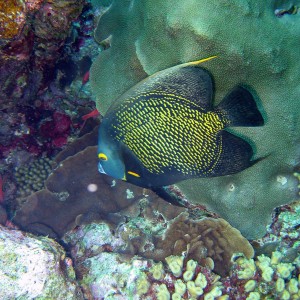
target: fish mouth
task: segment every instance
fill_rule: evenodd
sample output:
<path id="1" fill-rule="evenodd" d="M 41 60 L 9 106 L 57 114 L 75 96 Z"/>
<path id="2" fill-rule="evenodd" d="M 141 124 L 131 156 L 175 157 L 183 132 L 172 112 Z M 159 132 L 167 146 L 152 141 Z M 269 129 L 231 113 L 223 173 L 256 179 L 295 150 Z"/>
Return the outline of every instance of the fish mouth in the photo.
<path id="1" fill-rule="evenodd" d="M 103 174 L 107 174 L 106 173 L 103 168 L 100 162 L 98 164 L 98 171 Z"/>

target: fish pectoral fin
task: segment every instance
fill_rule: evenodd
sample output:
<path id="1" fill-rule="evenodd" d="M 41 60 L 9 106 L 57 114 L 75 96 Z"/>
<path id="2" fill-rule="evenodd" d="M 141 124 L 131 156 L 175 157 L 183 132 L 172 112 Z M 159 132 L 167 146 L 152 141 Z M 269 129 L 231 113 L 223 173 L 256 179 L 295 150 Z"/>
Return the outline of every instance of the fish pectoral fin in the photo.
<path id="1" fill-rule="evenodd" d="M 253 150 L 251 146 L 248 142 L 241 138 L 224 130 L 220 134 L 220 143 L 222 144 L 222 148 L 220 158 L 213 171 L 213 176 L 220 176 L 232 174 L 237 173 L 257 163 L 261 159 L 255 160 L 251 160 L 253 154 Z"/>

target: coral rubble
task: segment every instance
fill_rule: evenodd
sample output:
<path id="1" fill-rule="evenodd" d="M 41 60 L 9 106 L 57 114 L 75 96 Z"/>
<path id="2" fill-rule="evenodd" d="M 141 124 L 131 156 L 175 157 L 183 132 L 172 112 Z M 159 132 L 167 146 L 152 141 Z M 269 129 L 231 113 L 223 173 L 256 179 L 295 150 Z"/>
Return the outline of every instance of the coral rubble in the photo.
<path id="1" fill-rule="evenodd" d="M 38 238 L 30 234 L 15 230 L 8 229 L 0 225 L 0 276 L 1 280 L 0 293 L 1 299 L 71 299 L 84 299 L 81 291 L 75 280 L 75 274 L 69 258 L 67 258 L 65 252 L 61 246 L 49 238 L 43 237 Z"/>

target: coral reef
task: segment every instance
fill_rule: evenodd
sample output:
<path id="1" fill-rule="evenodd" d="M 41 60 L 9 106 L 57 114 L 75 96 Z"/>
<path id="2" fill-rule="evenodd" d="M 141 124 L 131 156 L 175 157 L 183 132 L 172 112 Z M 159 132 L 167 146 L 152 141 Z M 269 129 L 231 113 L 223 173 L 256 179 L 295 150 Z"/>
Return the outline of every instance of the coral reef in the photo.
<path id="1" fill-rule="evenodd" d="M 260 128 L 234 129 L 235 133 L 249 137 L 256 144 L 256 157 L 266 157 L 252 167 L 236 175 L 210 179 L 192 180 L 181 182 L 178 186 L 190 202 L 203 204 L 209 209 L 219 214 L 249 238 L 256 238 L 263 235 L 273 209 L 278 206 L 295 200 L 298 191 L 296 178 L 293 176 L 294 168 L 299 162 L 299 79 L 299 61 L 298 38 L 300 30 L 299 21 L 299 10 L 293 1 L 275 1 L 267 3 L 240 1 L 232 0 L 228 2 L 190 1 L 174 5 L 173 1 L 129 1 L 121 1 L 115 0 L 109 8 L 105 6 L 102 11 L 95 34 L 97 40 L 106 47 L 92 65 L 91 74 L 91 86 L 97 97 L 97 108 L 103 114 L 117 97 L 145 77 L 170 66 L 211 56 L 218 54 L 218 59 L 202 64 L 214 76 L 217 104 L 233 86 L 242 83 L 256 90 L 267 124 Z"/>
<path id="2" fill-rule="evenodd" d="M 1 280 L 0 293 L 1 299 L 78 299 L 84 299 L 81 291 L 75 280 L 75 273 L 71 263 L 71 259 L 67 257 L 63 248 L 51 239 L 44 237 L 38 238 L 26 233 L 16 230 L 10 230 L 0 225 L 0 276 Z"/>
<path id="3" fill-rule="evenodd" d="M 86 298 L 91 299 L 170 299 L 235 299 L 240 300 L 263 299 L 299 299 L 300 293 L 298 278 L 300 274 L 299 241 L 292 246 L 298 250 L 297 254 L 292 258 L 287 256 L 284 250 L 271 252 L 269 256 L 263 254 L 250 259 L 239 253 L 234 253 L 231 258 L 232 264 L 229 274 L 221 276 L 217 274 L 208 266 L 200 265 L 197 261 L 187 258 L 187 252 L 183 251 L 180 255 L 174 255 L 168 256 L 161 260 L 155 260 L 138 256 L 133 257 L 128 255 L 128 236 L 132 239 L 136 238 L 134 231 L 141 231 L 141 222 L 132 220 L 131 229 L 126 223 L 128 235 L 124 237 L 105 223 L 96 223 L 80 226 L 65 235 L 63 240 L 70 247 L 77 276 Z"/>
<path id="4" fill-rule="evenodd" d="M 293 262 L 285 263 L 280 261 L 284 258 L 282 252 L 274 251 L 270 257 L 264 255 L 258 256 L 255 262 L 253 259 L 249 260 L 243 257 L 239 257 L 236 261 L 230 279 L 231 283 L 227 282 L 227 285 L 232 285 L 233 281 L 237 289 L 244 290 L 244 294 L 247 295 L 247 299 L 259 299 L 262 297 L 266 297 L 263 299 L 299 299 L 300 295 L 298 278 L 299 274 L 299 255 Z"/>
<path id="5" fill-rule="evenodd" d="M 48 1 L 33 0 L 29 1 L 5 1 L 7 6 L 23 3 L 26 20 L 22 29 L 13 38 L 5 39 L 0 39 L 0 82 L 1 86 L 0 93 L 0 174 L 6 179 L 1 192 L 3 196 L 1 211 L 1 221 L 4 225 L 7 216 L 4 210 L 12 217 L 22 197 L 40 189 L 44 184 L 45 175 L 18 174 L 20 170 L 24 169 L 28 166 L 31 172 L 37 169 L 34 165 L 39 165 L 41 158 L 47 157 L 52 158 L 69 143 L 98 123 L 96 120 L 83 120 L 82 117 L 94 109 L 95 105 L 91 98 L 91 94 L 88 79 L 83 80 L 84 74 L 88 73 L 93 57 L 97 55 L 100 49 L 92 38 L 93 30 L 92 10 L 89 1 Z"/>
<path id="6" fill-rule="evenodd" d="M 185 260 L 192 259 L 196 261 L 201 265 L 208 266 L 220 275 L 224 275 L 229 272 L 231 265 L 231 258 L 234 253 L 244 253 L 245 257 L 252 258 L 254 255 L 254 250 L 247 240 L 242 236 L 240 232 L 223 219 L 205 218 L 198 220 L 192 220 L 188 214 L 182 213 L 168 224 L 168 228 L 162 239 L 156 242 L 155 248 L 152 252 L 151 258 L 162 260 L 170 255 L 180 255 L 185 252 Z"/>
<path id="7" fill-rule="evenodd" d="M 73 247 L 78 241 L 88 239 L 91 244 L 88 247 L 102 243 L 101 249 L 103 249 L 102 239 L 106 244 L 110 244 L 111 251 L 115 253 L 121 253 L 131 256 L 137 255 L 141 257 L 158 261 L 164 261 L 166 257 L 180 255 L 184 252 L 185 262 L 190 259 L 194 260 L 202 266 L 209 268 L 220 275 L 224 275 L 228 274 L 232 265 L 231 257 L 235 252 L 243 253 L 245 257 L 252 258 L 254 254 L 253 248 L 245 238 L 241 236 L 240 232 L 229 225 L 225 220 L 206 217 L 193 220 L 187 209 L 168 205 L 161 199 L 152 195 L 150 192 L 145 192 L 144 196 L 133 203 L 127 208 L 116 212 L 119 216 L 117 219 L 115 214 L 110 213 L 110 217 L 101 216 L 104 221 L 110 223 L 111 230 L 115 233 L 109 233 L 108 225 L 102 224 L 95 224 L 91 227 L 80 227 L 64 237 L 65 241 Z M 101 237 L 105 232 L 112 237 Z M 166 211 L 165 206 L 170 206 Z M 113 244 L 111 240 L 115 241 Z"/>

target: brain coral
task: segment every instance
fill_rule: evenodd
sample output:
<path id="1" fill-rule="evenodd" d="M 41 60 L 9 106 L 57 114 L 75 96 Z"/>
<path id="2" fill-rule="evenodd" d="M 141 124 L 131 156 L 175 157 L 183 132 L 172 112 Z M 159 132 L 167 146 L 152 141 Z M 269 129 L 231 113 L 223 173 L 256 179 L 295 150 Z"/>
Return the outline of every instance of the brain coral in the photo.
<path id="1" fill-rule="evenodd" d="M 299 11 L 293 1 L 270 1 L 266 2 L 241 0 L 201 1 L 193 0 L 181 1 L 163 0 L 151 1 L 115 0 L 108 9 L 104 9 L 95 34 L 97 40 L 104 43 L 108 49 L 102 52 L 92 66 L 91 83 L 97 98 L 97 107 L 103 113 L 118 96 L 143 78 L 167 67 L 217 54 L 219 58 L 202 65 L 213 74 L 215 85 L 215 102 L 219 102 L 233 86 L 242 83 L 252 87 L 256 92 L 267 124 L 260 128 L 246 128 L 230 129 L 254 142 L 256 149 L 256 157 L 267 157 L 254 166 L 236 175 L 216 178 L 190 180 L 177 184 L 189 200 L 195 203 L 202 203 L 222 216 L 249 238 L 256 238 L 265 232 L 265 225 L 270 221 L 272 209 L 277 206 L 293 200 L 297 191 L 297 180 L 292 176 L 294 168 L 299 162 L 300 103 L 299 99 L 300 93 L 300 63 L 299 40 L 300 32 Z"/>

